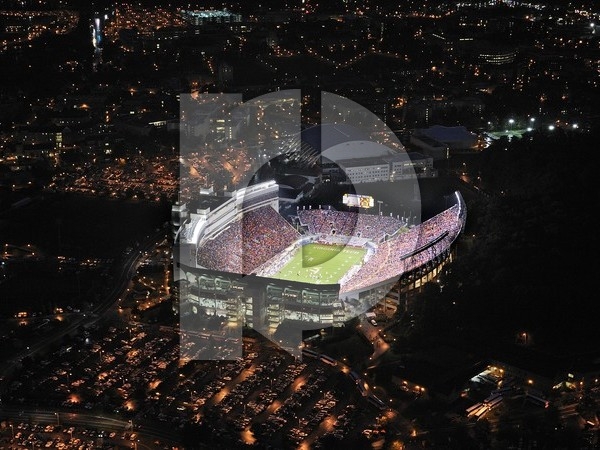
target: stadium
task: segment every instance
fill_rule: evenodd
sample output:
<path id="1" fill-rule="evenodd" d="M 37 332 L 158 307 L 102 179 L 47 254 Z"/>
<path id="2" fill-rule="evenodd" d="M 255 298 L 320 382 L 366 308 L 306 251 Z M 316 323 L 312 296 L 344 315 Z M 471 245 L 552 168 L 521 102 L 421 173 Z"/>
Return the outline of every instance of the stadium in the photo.
<path id="1" fill-rule="evenodd" d="M 280 212 L 280 186 L 274 181 L 266 181 L 220 196 L 206 191 L 195 203 L 174 205 L 173 216 L 179 252 L 176 259 L 176 277 L 182 280 L 180 307 L 196 313 L 200 307 L 210 314 L 225 316 L 230 327 L 245 325 L 271 336 L 284 321 L 306 322 L 305 329 L 327 326 L 341 326 L 345 321 L 366 311 L 402 282 L 421 283 L 429 276 L 435 275 L 450 257 L 452 245 L 464 227 L 467 209 L 459 192 L 454 192 L 446 208 L 419 224 L 410 224 L 403 218 L 370 213 L 364 208 L 335 209 L 332 205 L 296 206 L 296 210 L 284 217 Z"/>

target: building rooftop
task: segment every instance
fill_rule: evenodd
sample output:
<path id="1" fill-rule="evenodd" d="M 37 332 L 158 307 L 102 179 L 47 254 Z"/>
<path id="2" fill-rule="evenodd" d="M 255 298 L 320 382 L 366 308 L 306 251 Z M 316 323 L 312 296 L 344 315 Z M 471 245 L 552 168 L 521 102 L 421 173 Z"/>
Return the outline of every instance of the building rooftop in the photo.
<path id="1" fill-rule="evenodd" d="M 423 153 L 417 152 L 408 152 L 408 156 L 411 160 L 415 161 L 416 160 L 423 160 L 430 159 L 430 157 L 422 154 Z"/>
<path id="2" fill-rule="evenodd" d="M 414 137 L 418 139 L 431 147 L 439 147 L 443 148 L 447 147 L 445 144 L 424 134 L 416 133 L 415 132 Z"/>
<path id="3" fill-rule="evenodd" d="M 352 160 L 363 160 L 363 165 L 366 160 L 372 160 L 375 158 L 380 158 L 386 156 L 394 155 L 396 153 L 388 147 L 372 141 L 364 140 L 354 141 L 341 143 L 330 147 L 322 151 L 323 156 L 333 161 Z"/>
<path id="4" fill-rule="evenodd" d="M 325 124 L 308 128 L 302 131 L 301 136 L 302 141 L 308 144 L 318 151 L 322 151 L 343 143 L 347 143 L 353 141 L 368 141 L 369 137 L 364 131 L 346 124 Z"/>
<path id="5" fill-rule="evenodd" d="M 447 144 L 468 142 L 476 140 L 476 135 L 468 130 L 463 126 L 448 127 L 439 125 L 435 125 L 429 128 L 419 130 L 419 135 L 427 136 L 439 142 Z"/>

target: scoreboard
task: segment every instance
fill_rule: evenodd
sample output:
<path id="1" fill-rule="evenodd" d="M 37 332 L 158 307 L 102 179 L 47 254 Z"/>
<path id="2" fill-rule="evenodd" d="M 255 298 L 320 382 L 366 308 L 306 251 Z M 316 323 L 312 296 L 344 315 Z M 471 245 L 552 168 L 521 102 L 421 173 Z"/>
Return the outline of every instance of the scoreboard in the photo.
<path id="1" fill-rule="evenodd" d="M 343 204 L 344 204 L 350 207 L 371 208 L 374 206 L 374 198 L 370 196 L 362 195 L 348 194 L 344 194 L 343 199 Z"/>

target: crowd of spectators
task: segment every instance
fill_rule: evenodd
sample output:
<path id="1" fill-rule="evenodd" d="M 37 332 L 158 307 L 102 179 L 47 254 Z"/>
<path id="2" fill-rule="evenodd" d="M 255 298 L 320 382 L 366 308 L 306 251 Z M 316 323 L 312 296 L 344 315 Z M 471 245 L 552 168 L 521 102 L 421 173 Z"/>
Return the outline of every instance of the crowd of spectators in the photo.
<path id="1" fill-rule="evenodd" d="M 392 217 L 343 212 L 328 209 L 300 210 L 298 215 L 301 225 L 307 228 L 309 233 L 339 237 L 346 236 L 350 239 L 371 240 L 379 243 L 376 250 L 368 252 L 365 262 L 359 269 L 354 269 L 352 274 L 342 279 L 341 292 L 351 292 L 395 277 L 399 274 L 409 272 L 429 262 L 445 252 L 460 233 L 464 220 L 460 203 L 405 232 L 399 232 L 403 225 L 401 221 Z M 210 269 L 247 274 L 255 272 L 260 276 L 268 276 L 283 267 L 293 255 L 293 251 L 283 252 L 301 237 L 299 233 L 276 211 L 270 206 L 264 206 L 245 213 L 216 237 L 205 242 L 198 250 L 197 260 L 199 265 Z"/>
<path id="2" fill-rule="evenodd" d="M 277 273 L 288 263 L 289 263 L 294 256 L 298 247 L 297 245 L 267 261 L 259 267 L 257 268 L 255 272 L 257 276 L 267 277 Z"/>
<path id="3" fill-rule="evenodd" d="M 363 214 L 354 212 L 338 211 L 331 209 L 298 210 L 298 216 L 301 225 L 307 227 L 310 234 L 332 234 L 353 237 L 358 237 L 380 242 L 386 235 L 391 236 L 398 232 L 404 224 L 398 219 L 390 216 Z"/>
<path id="4" fill-rule="evenodd" d="M 460 215 L 460 205 L 455 205 L 421 224 L 412 228 L 408 231 L 380 244 L 378 248 L 358 271 L 346 283 L 341 286 L 340 292 L 351 292 L 392 278 L 415 269 L 427 263 L 447 250 L 462 228 L 462 219 Z"/>
<path id="5" fill-rule="evenodd" d="M 249 274 L 257 268 L 295 242 L 299 237 L 299 233 L 280 215 L 271 206 L 264 206 L 245 213 L 237 220 L 231 223 L 228 228 L 214 238 L 205 242 L 198 250 L 197 259 L 199 265 L 211 269 L 236 273 Z"/>

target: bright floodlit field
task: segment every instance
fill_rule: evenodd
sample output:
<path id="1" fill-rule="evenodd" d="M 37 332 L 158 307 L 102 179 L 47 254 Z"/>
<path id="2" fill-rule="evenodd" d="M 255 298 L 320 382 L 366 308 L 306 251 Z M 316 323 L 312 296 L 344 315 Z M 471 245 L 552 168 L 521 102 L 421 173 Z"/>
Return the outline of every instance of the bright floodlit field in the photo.
<path id="1" fill-rule="evenodd" d="M 366 250 L 360 248 L 337 245 L 307 244 L 298 250 L 290 262 L 287 263 L 273 278 L 316 284 L 333 284 L 338 283 L 345 273 L 347 273 L 353 265 L 360 264 L 365 254 Z"/>

